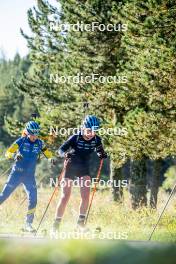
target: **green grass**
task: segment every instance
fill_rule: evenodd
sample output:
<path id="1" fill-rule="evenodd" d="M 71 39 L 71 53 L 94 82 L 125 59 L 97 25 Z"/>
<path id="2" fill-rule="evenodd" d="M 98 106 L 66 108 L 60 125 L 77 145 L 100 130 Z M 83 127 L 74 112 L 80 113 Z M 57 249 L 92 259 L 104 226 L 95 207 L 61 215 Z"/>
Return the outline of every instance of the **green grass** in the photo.
<path id="1" fill-rule="evenodd" d="M 101 227 L 102 231 L 101 235 L 92 235 L 101 240 L 104 238 L 110 239 L 112 238 L 124 240 L 148 240 L 149 235 L 168 196 L 160 190 L 159 197 L 158 211 L 147 208 L 143 208 L 135 211 L 131 209 L 127 191 L 125 194 L 124 204 L 119 204 L 112 201 L 110 191 L 106 190 L 104 191 L 98 191 L 95 196 L 88 223 L 89 228 L 94 231 L 96 227 Z M 26 201 L 22 207 L 18 208 L 20 201 L 24 198 L 25 194 L 20 187 L 0 208 L 0 217 L 1 221 L 0 226 L 0 233 L 20 233 L 20 229 L 23 225 L 27 205 Z M 156 241 L 175 242 L 176 240 L 175 200 L 172 199 L 155 233 L 152 239 Z M 77 214 L 79 206 L 80 197 L 78 188 L 74 188 L 73 192 L 65 214 L 61 228 L 62 232 L 70 233 L 71 238 L 76 224 Z M 53 189 L 40 189 L 38 193 L 38 203 L 34 225 L 37 226 L 47 204 Z M 58 192 L 49 209 L 45 219 L 40 230 L 46 229 L 49 233 L 54 217 L 57 201 L 60 195 L 60 191 Z"/>
<path id="2" fill-rule="evenodd" d="M 130 206 L 129 194 L 125 191 L 125 197 L 123 205 L 112 201 L 110 191 L 106 190 L 97 192 L 94 200 L 88 223 L 88 227 L 93 231 L 88 235 L 77 236 L 73 231 L 75 227 L 80 199 L 78 187 L 74 189 L 64 217 L 61 229 L 61 233 L 66 234 L 68 239 L 56 239 L 52 240 L 49 236 L 45 239 L 33 239 L 32 236 L 21 237 L 20 229 L 23 225 L 27 205 L 27 201 L 19 208 L 19 204 L 25 195 L 21 187 L 0 207 L 0 234 L 5 233 L 18 234 L 19 238 L 0 239 L 0 263 L 19 264 L 19 263 L 32 264 L 53 264 L 57 263 L 62 264 L 95 264 L 104 263 L 113 264 L 119 263 L 128 264 L 176 264 L 176 244 L 172 243 L 176 241 L 175 201 L 172 199 L 156 231 L 152 242 L 146 242 L 153 227 L 164 204 L 168 197 L 163 191 L 160 191 L 159 198 L 158 211 L 147 208 L 142 208 L 139 210 L 133 211 Z M 34 225 L 37 226 L 51 194 L 54 189 L 39 189 L 38 196 L 38 203 Z M 49 232 L 53 221 L 56 205 L 60 195 L 60 190 L 55 197 L 49 209 L 40 231 L 38 235 L 41 235 L 44 228 Z M 99 225 L 103 231 L 97 235 L 94 231 Z"/>

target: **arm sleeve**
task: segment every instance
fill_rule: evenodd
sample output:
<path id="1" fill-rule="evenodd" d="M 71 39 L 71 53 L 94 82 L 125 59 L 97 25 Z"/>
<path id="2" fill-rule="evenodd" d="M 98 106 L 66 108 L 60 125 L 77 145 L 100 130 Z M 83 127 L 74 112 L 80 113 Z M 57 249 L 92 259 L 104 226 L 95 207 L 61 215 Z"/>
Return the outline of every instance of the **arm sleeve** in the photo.
<path id="1" fill-rule="evenodd" d="M 96 151 L 98 155 L 99 154 L 106 152 L 104 150 L 104 149 L 101 138 L 99 137 L 97 137 Z"/>
<path id="2" fill-rule="evenodd" d="M 42 151 L 44 155 L 45 155 L 47 159 L 50 159 L 54 157 L 53 153 L 48 149 L 43 141 L 42 142 Z"/>
<path id="3" fill-rule="evenodd" d="M 7 150 L 5 154 L 5 156 L 7 159 L 11 159 L 13 158 L 15 153 L 20 150 L 20 146 L 22 145 L 24 141 L 24 137 L 21 137 L 15 141 Z"/>
<path id="4" fill-rule="evenodd" d="M 7 150 L 5 154 L 5 157 L 8 159 L 12 159 L 13 158 L 15 153 L 18 151 L 21 144 L 21 138 L 17 140 L 7 149 Z"/>
<path id="5" fill-rule="evenodd" d="M 73 148 L 74 144 L 76 141 L 77 135 L 73 135 L 69 137 L 68 140 L 63 143 L 60 147 L 58 151 L 59 155 L 62 157 L 64 157 L 65 153 L 71 148 Z"/>

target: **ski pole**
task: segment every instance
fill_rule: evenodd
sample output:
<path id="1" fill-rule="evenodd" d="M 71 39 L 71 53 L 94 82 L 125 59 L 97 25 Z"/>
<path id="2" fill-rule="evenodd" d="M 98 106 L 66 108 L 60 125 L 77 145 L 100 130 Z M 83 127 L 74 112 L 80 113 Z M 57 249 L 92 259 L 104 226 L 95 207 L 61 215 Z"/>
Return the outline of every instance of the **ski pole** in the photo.
<path id="1" fill-rule="evenodd" d="M 0 178 L 4 176 L 8 171 L 11 171 L 9 170 L 13 167 L 11 165 L 8 169 L 3 172 L 0 176 Z"/>
<path id="2" fill-rule="evenodd" d="M 89 205 L 85 220 L 84 224 L 86 224 L 90 213 L 90 211 L 92 204 L 93 200 L 96 190 L 97 185 L 99 181 L 102 168 L 103 164 L 103 159 L 101 159 L 97 175 L 96 180 L 93 191 L 91 199 Z"/>
<path id="3" fill-rule="evenodd" d="M 166 208 L 172 196 L 176 189 L 176 182 L 172 190 L 166 203 L 161 213 L 160 214 L 156 224 L 155 225 L 149 237 L 148 241 L 150 241 L 159 223 Z"/>
<path id="4" fill-rule="evenodd" d="M 64 166 L 59 176 L 58 177 L 58 183 L 56 187 L 55 187 L 53 192 L 51 196 L 44 212 L 38 226 L 34 235 L 35 236 L 36 236 L 42 223 L 45 216 L 50 205 L 52 200 L 59 185 L 60 181 L 61 181 L 66 169 L 67 165 L 69 161 L 70 160 L 66 160 L 64 163 Z"/>

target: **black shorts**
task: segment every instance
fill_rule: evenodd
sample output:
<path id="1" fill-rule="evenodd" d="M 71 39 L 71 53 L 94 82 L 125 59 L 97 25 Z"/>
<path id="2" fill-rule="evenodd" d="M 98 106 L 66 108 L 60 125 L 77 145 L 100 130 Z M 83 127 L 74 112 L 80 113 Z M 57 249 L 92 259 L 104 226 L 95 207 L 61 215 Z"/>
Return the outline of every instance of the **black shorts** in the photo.
<path id="1" fill-rule="evenodd" d="M 64 177 L 64 178 L 68 178 L 73 180 L 77 177 L 90 176 L 89 167 L 89 160 L 83 160 L 79 158 L 72 158 L 70 162 L 68 162 L 66 169 L 66 171 Z"/>

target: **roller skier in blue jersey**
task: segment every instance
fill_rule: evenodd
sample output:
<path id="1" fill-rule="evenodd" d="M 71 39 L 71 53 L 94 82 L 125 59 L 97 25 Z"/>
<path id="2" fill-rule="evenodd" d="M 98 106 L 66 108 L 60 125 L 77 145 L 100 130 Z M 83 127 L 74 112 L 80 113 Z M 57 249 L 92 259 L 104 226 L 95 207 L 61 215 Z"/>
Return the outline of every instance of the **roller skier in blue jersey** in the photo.
<path id="1" fill-rule="evenodd" d="M 28 197 L 28 211 L 26 217 L 25 225 L 24 230 L 30 232 L 35 232 L 35 230 L 32 226 L 35 211 L 37 203 L 37 188 L 35 178 L 35 171 L 38 158 L 39 154 L 43 153 L 53 164 L 55 161 L 52 154 L 46 147 L 43 141 L 38 138 L 40 130 L 39 124 L 34 121 L 31 121 L 27 123 L 25 130 L 25 135 L 16 140 L 6 152 L 5 156 L 9 159 L 14 159 L 15 161 L 7 181 L 0 195 L 0 204 L 2 204 L 20 184 L 23 184 L 25 190 Z"/>
<path id="2" fill-rule="evenodd" d="M 90 178 L 89 165 L 91 155 L 95 150 L 100 159 L 108 158 L 104 150 L 101 139 L 100 137 L 96 135 L 96 131 L 99 129 L 100 123 L 99 119 L 94 116 L 88 115 L 90 116 L 86 116 L 83 122 L 81 131 L 77 134 L 73 135 L 65 142 L 61 146 L 58 151 L 59 155 L 66 158 L 66 160 L 69 159 L 64 177 L 64 185 L 62 188 L 62 194 L 56 210 L 55 220 L 53 224 L 52 231 L 54 234 L 58 231 L 65 209 L 70 197 L 71 193 L 73 180 L 77 177 L 79 178 L 80 186 L 81 201 L 79 209 L 79 214 L 77 224 L 78 229 L 85 230 L 85 218 L 89 203 L 90 188 L 91 176 Z M 84 184 L 89 183 L 90 184 Z"/>

